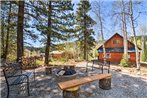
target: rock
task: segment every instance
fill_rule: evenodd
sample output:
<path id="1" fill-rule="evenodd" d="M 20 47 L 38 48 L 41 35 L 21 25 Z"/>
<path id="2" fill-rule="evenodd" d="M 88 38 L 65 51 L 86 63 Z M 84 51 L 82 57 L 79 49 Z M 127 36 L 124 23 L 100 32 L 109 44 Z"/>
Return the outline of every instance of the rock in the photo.
<path id="1" fill-rule="evenodd" d="M 90 94 L 94 93 L 93 92 L 91 88 L 86 88 L 86 90 L 85 91 Z"/>
<path id="2" fill-rule="evenodd" d="M 59 93 L 59 90 L 58 89 L 54 89 L 51 91 L 55 94 Z"/>
<path id="3" fill-rule="evenodd" d="M 79 95 L 79 98 L 88 98 L 84 95 Z"/>
<path id="4" fill-rule="evenodd" d="M 96 89 L 96 85 L 91 85 L 90 88 L 92 89 Z"/>
<path id="5" fill-rule="evenodd" d="M 123 71 L 120 69 L 115 69 L 116 73 L 117 72 Z"/>
<path id="6" fill-rule="evenodd" d="M 50 92 L 51 90 L 51 88 L 49 86 L 46 90 Z"/>

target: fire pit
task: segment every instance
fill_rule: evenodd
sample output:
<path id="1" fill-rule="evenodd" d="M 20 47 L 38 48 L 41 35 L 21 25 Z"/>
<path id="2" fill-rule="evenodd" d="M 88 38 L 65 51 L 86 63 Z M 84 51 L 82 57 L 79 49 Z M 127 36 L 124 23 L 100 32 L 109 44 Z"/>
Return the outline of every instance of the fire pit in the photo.
<path id="1" fill-rule="evenodd" d="M 57 71 L 56 74 L 55 74 L 58 82 L 61 82 L 69 80 L 74 79 L 77 77 L 77 74 L 75 70 L 73 69 L 61 69 Z"/>

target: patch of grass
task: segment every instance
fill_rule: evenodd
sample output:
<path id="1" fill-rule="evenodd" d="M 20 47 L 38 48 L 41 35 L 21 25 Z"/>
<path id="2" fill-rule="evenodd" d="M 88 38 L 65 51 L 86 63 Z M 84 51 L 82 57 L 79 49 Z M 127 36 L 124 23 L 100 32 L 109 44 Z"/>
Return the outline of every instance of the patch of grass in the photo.
<path id="1" fill-rule="evenodd" d="M 60 60 L 53 60 L 50 62 L 49 63 L 49 64 L 56 65 L 60 65 L 65 63 L 67 61 L 63 59 Z"/>
<path id="2" fill-rule="evenodd" d="M 61 65 L 65 63 L 67 61 L 65 59 L 61 59 L 59 60 L 55 60 L 49 61 L 49 64 L 54 65 Z M 44 61 L 42 60 L 36 60 L 36 65 L 44 65 Z"/>
<path id="3" fill-rule="evenodd" d="M 36 60 L 36 65 L 43 65 L 44 63 L 44 61 L 42 60 Z"/>

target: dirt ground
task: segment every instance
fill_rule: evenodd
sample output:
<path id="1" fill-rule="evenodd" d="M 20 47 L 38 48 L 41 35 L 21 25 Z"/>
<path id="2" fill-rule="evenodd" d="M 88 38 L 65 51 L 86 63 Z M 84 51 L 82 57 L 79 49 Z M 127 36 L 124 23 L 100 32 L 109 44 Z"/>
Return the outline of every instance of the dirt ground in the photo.
<path id="1" fill-rule="evenodd" d="M 147 78 L 146 73 L 147 75 L 147 68 L 141 68 L 141 71 L 138 73 L 136 73 L 136 69 L 134 68 L 125 68 L 118 66 L 114 65 L 111 65 L 110 72 L 112 75 L 111 85 L 111 89 L 109 90 L 104 90 L 99 88 L 99 84 L 98 81 L 96 81 L 83 85 L 80 86 L 80 91 L 77 93 L 79 94 L 79 98 L 147 98 Z M 10 98 L 62 98 L 62 89 L 61 91 L 57 84 L 58 82 L 54 73 L 59 69 L 55 69 L 51 75 L 46 75 L 44 67 L 40 67 L 36 69 L 36 77 L 35 82 L 32 78 L 30 84 L 30 91 L 31 95 L 29 96 L 27 96 L 26 88 L 25 84 L 20 86 L 15 86 L 11 87 L 10 96 Z M 99 65 L 93 65 L 96 67 L 92 70 L 89 66 L 88 70 L 88 72 L 86 72 L 86 62 L 81 62 L 77 63 L 73 62 L 75 65 L 76 63 L 76 72 L 77 72 L 79 77 L 84 77 L 88 75 L 88 76 L 92 73 L 101 73 L 101 69 L 99 69 Z M 2 72 L 0 77 L 1 81 L 1 98 L 6 98 L 7 90 L 7 89 L 4 77 Z M 105 68 L 104 73 L 107 73 L 107 68 Z M 92 65 L 92 63 L 87 64 L 90 65 L 88 66 Z"/>

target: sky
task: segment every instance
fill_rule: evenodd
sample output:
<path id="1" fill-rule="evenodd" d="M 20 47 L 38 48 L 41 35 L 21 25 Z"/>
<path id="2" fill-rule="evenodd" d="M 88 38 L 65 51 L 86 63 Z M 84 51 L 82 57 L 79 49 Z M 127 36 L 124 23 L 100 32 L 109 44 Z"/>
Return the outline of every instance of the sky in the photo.
<path id="1" fill-rule="evenodd" d="M 113 34 L 117 33 L 121 34 L 122 33 L 120 27 L 121 26 L 113 26 L 113 22 L 110 16 L 111 16 L 111 11 L 113 7 L 112 4 L 114 0 L 103 0 L 104 2 L 105 9 L 104 7 L 104 13 L 109 13 L 105 15 L 105 20 L 104 27 L 105 25 L 104 33 L 104 37 L 106 40 L 110 38 L 112 35 L 113 37 Z M 141 16 L 137 19 L 138 25 L 137 24 L 136 29 L 137 35 L 141 35 L 140 29 L 140 25 L 144 25 L 147 26 L 147 14 L 145 15 L 139 15 Z M 40 38 L 41 39 L 40 37 L 39 40 L 38 40 L 35 42 L 29 39 L 26 40 L 26 42 L 32 44 L 32 46 L 36 47 L 40 47 L 44 46 L 42 42 L 41 44 Z M 99 36 L 99 24 L 98 26 L 97 24 L 93 26 L 93 29 L 95 33 L 94 37 L 96 40 L 100 39 Z M 135 10 L 142 11 L 146 11 L 147 13 L 147 0 L 143 0 L 143 5 L 137 9 Z M 98 24 L 98 20 L 96 16 L 92 11 L 93 7 L 88 13 L 88 15 L 90 15 L 92 19 L 96 21 Z M 72 0 L 72 3 L 74 3 L 74 11 L 75 13 L 78 6 L 77 5 L 79 2 L 79 0 Z M 134 35 L 132 33 L 131 25 L 127 25 L 127 29 L 129 33 L 129 37 L 130 36 Z M 92 5 L 94 1 L 97 1 L 95 0 L 90 0 L 91 5 Z M 39 34 L 39 32 L 35 30 L 36 33 Z"/>

